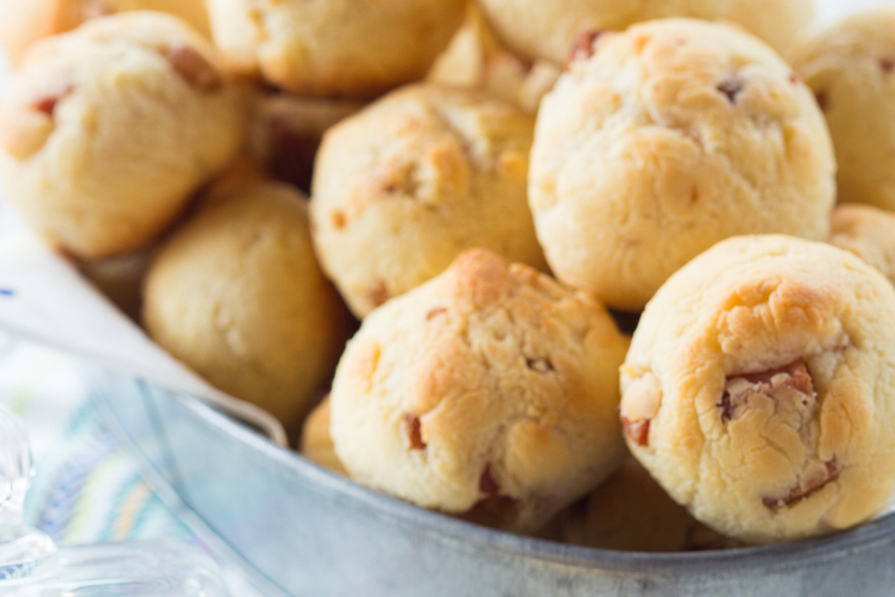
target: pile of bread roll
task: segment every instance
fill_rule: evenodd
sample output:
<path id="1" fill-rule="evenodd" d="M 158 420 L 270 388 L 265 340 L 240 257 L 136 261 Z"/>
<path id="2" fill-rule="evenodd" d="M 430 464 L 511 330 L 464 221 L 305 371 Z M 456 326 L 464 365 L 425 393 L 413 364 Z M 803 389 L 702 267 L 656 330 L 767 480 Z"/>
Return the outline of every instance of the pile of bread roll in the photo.
<path id="1" fill-rule="evenodd" d="M 266 408 L 294 432 L 306 457 L 360 483 L 427 508 L 493 527 L 602 548 L 647 551 L 706 549 L 789 540 L 845 529 L 881 514 L 895 499 L 895 247 L 895 208 L 895 8 L 860 14 L 824 29 L 812 25 L 811 0 L 559 0 L 386 0 L 370 3 L 347 0 L 6 0 L 1 36 L 16 70 L 0 106 L 0 177 L 6 198 L 37 232 L 140 318 L 151 338 L 222 390 Z"/>

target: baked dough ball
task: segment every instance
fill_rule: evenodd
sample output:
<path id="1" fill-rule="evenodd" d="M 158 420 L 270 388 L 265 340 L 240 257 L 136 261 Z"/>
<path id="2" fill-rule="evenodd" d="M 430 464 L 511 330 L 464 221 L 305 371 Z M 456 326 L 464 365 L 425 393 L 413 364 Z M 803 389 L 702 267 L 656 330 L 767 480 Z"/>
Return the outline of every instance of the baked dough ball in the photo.
<path id="1" fill-rule="evenodd" d="M 341 475 L 347 474 L 336 454 L 330 432 L 330 399 L 328 395 L 308 416 L 304 423 L 301 438 L 300 452 L 305 457 L 315 463 Z"/>
<path id="2" fill-rule="evenodd" d="M 27 48 L 36 41 L 43 38 L 72 30 L 88 19 L 124 11 L 147 10 L 167 12 L 179 17 L 205 36 L 209 36 L 208 19 L 203 0 L 4 0 L 0 18 L 0 38 L 13 64 L 18 63 Z"/>
<path id="3" fill-rule="evenodd" d="M 220 76 L 209 44 L 174 17 L 160 13 L 132 12 L 95 19 L 72 32 L 44 40 L 31 49 L 0 107 L 0 171 L 8 199 L 28 223 L 57 245 L 83 258 L 97 258 L 127 252 L 144 246 L 172 221 L 195 190 L 233 158 L 243 140 L 246 114 L 241 95 Z"/>
<path id="4" fill-rule="evenodd" d="M 632 311 L 640 310 L 665 280 L 688 261 L 723 238 L 746 233 L 782 233 L 825 241 L 835 194 L 835 159 L 823 118 L 810 92 L 775 53 L 754 37 L 726 25 L 687 19 L 671 19 L 636 25 L 623 34 L 605 34 L 590 41 L 541 104 L 532 152 L 529 195 L 539 239 L 552 269 L 561 281 L 590 292 L 611 307 Z"/>
<path id="5" fill-rule="evenodd" d="M 260 72 L 266 80 L 287 90 L 301 95 L 322 97 L 372 98 L 401 84 L 423 77 L 438 54 L 445 48 L 462 21 L 466 0 L 380 0 L 376 2 L 357 2 L 353 0 L 328 0 L 324 2 L 309 2 L 302 0 L 208 0 L 213 37 L 232 70 L 249 74 Z"/>
<path id="6" fill-rule="evenodd" d="M 582 293 L 567 289 L 523 264 L 511 264 L 491 252 L 477 249 L 464 252 L 442 275 L 371 313 L 350 343 L 337 368 L 331 396 L 331 431 L 337 456 L 353 478 L 366 485 L 429 508 L 489 520 L 495 526 L 522 531 L 535 529 L 613 472 L 624 452 L 618 421 L 617 367 L 624 357 L 627 344 L 604 309 Z"/>
<path id="7" fill-rule="evenodd" d="M 646 308 L 621 371 L 621 416 L 629 449 L 668 492 L 697 518 L 723 534 L 749 542 L 770 542 L 815 535 L 859 524 L 891 503 L 895 481 L 895 291 L 878 271 L 853 255 L 829 245 L 778 235 L 737 237 L 717 244 L 672 276 Z"/>
<path id="8" fill-rule="evenodd" d="M 146 279 L 143 319 L 147 331 L 156 342 L 221 390 L 264 408 L 285 424 L 297 423 L 329 378 L 344 344 L 347 315 L 334 289 L 323 277 L 313 255 L 304 198 L 289 186 L 265 181 L 236 189 L 228 200 L 220 200 L 199 212 L 164 244 L 152 263 Z"/>
<path id="9" fill-rule="evenodd" d="M 853 16 L 827 28 L 813 31 L 800 39 L 790 53 L 790 61 L 806 83 L 814 92 L 826 118 L 833 141 L 839 168 L 837 177 L 839 201 L 865 203 L 895 211 L 895 71 L 895 7 L 888 6 Z"/>
<path id="10" fill-rule="evenodd" d="M 832 215 L 832 232 L 829 243 L 856 255 L 878 270 L 895 285 L 895 214 L 870 206 L 853 204 L 837 206 Z"/>
<path id="11" fill-rule="evenodd" d="M 294 185 L 305 191 L 310 191 L 315 156 L 325 131 L 340 121 L 361 109 L 363 104 L 353 101 L 304 98 L 282 93 L 259 96 L 254 105 L 249 134 L 248 149 L 249 155 L 268 170 L 271 177 Z"/>
<path id="12" fill-rule="evenodd" d="M 493 250 L 510 259 L 546 269 L 526 199 L 526 181 L 534 118 L 508 102 L 473 91 L 418 85 L 398 90 L 327 131 L 319 151 L 314 175 L 311 208 L 315 244 L 322 264 L 356 315 L 362 317 L 391 297 L 398 296 L 442 272 L 462 250 L 477 247 Z"/>
<path id="13" fill-rule="evenodd" d="M 622 30 L 637 22 L 670 17 L 689 17 L 712 20 L 723 19 L 737 24 L 761 38 L 779 51 L 786 49 L 797 32 L 814 18 L 812 0 L 675 0 L 563 0 L 551 2 L 540 0 L 479 0 L 482 9 L 499 38 L 514 52 L 531 60 L 542 58 L 562 64 L 577 35 L 584 31 Z"/>
<path id="14" fill-rule="evenodd" d="M 618 471 L 598 487 L 588 498 L 574 505 L 559 516 L 560 538 L 567 543 L 601 549 L 648 552 L 696 551 L 734 547 L 736 542 L 722 536 L 696 520 L 684 508 L 673 501 L 661 487 L 635 459 L 629 458 Z"/>

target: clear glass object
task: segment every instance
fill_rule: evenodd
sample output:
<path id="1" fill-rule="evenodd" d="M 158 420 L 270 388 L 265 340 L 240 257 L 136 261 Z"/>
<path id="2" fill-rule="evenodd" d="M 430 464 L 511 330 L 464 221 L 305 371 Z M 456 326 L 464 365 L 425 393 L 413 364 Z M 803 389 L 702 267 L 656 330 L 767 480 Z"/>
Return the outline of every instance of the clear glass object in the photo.
<path id="1" fill-rule="evenodd" d="M 230 597 L 215 562 L 201 551 L 174 541 L 160 541 L 57 548 L 49 536 L 25 524 L 23 516 L 23 505 L 33 472 L 27 431 L 22 421 L 5 406 L 0 405 L 0 597 Z"/>

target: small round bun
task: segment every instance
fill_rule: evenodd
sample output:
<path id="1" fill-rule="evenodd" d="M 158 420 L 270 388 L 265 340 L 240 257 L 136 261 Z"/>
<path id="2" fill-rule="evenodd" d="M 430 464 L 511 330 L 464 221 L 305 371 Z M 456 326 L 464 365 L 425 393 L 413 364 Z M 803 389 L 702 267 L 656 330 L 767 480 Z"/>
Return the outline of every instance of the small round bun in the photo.
<path id="1" fill-rule="evenodd" d="M 832 214 L 832 232 L 828 243 L 861 257 L 864 261 L 878 269 L 889 281 L 895 284 L 895 214 L 867 205 L 847 204 L 838 206 Z"/>
<path id="2" fill-rule="evenodd" d="M 38 40 L 72 30 L 89 19 L 125 11 L 146 10 L 166 12 L 175 15 L 206 37 L 210 36 L 208 19 L 203 0 L 4 0 L 0 14 L 0 40 L 13 64 L 17 64 L 29 46 Z"/>
<path id="3" fill-rule="evenodd" d="M 209 0 L 208 5 L 214 39 L 232 70 L 249 74 L 259 72 L 268 81 L 290 92 L 305 96 L 369 99 L 407 82 L 422 78 L 437 56 L 447 45 L 462 21 L 466 4 L 465 0 L 382 0 L 360 3 L 350 0 L 328 0 L 324 2 L 308 2 L 304 0 L 286 0 L 258 2 L 251 0 Z"/>
<path id="4" fill-rule="evenodd" d="M 560 0 L 553 1 L 534 0 L 481 0 L 482 9 L 498 36 L 514 52 L 531 60 L 546 58 L 562 65 L 578 35 L 585 31 L 624 30 L 631 25 L 644 21 L 673 17 L 688 17 L 712 20 L 725 20 L 739 25 L 765 41 L 779 51 L 785 50 L 791 43 L 797 32 L 813 19 L 812 0 Z"/>
<path id="5" fill-rule="evenodd" d="M 624 452 L 617 412 L 617 370 L 628 344 L 604 309 L 582 293 L 571 291 L 526 265 L 512 264 L 488 251 L 478 249 L 465 252 L 442 275 L 371 313 L 339 362 L 331 396 L 331 433 L 339 460 L 358 482 L 423 506 L 518 531 L 535 530 L 562 508 L 585 494 L 616 469 Z"/>
<path id="6" fill-rule="evenodd" d="M 540 106 L 532 152 L 529 196 L 539 239 L 551 268 L 560 280 L 593 294 L 608 306 L 629 311 L 639 311 L 671 274 L 719 240 L 742 233 L 784 233 L 820 241 L 827 238 L 835 195 L 835 159 L 823 117 L 810 91 L 773 51 L 756 38 L 729 26 L 690 19 L 667 19 L 634 26 L 624 33 L 607 33 L 590 40 Z"/>
<path id="7" fill-rule="evenodd" d="M 306 418 L 303 427 L 301 438 L 300 453 L 311 461 L 338 474 L 347 475 L 345 470 L 336 454 L 330 431 L 330 399 L 328 395 Z"/>
<path id="8" fill-rule="evenodd" d="M 233 191 L 229 199 L 219 199 L 190 220 L 161 247 L 146 277 L 143 318 L 145 327 L 155 341 L 220 389 L 264 408 L 287 425 L 298 422 L 329 379 L 344 344 L 347 314 L 337 295 L 318 268 L 311 244 L 304 198 L 287 185 L 265 182 L 252 184 Z"/>
<path id="9" fill-rule="evenodd" d="M 546 269 L 527 202 L 528 155 L 532 140 L 533 117 L 511 103 L 474 91 L 417 84 L 395 92 L 328 130 L 318 153 L 311 205 L 315 245 L 323 266 L 357 316 L 362 317 L 387 300 L 404 293 L 442 272 L 463 250 L 477 247 L 491 249 L 511 260 Z"/>
<path id="10" fill-rule="evenodd" d="M 685 508 L 675 503 L 662 488 L 635 459 L 629 457 L 618 471 L 603 483 L 587 498 L 563 512 L 558 518 L 562 542 L 601 549 L 624 551 L 655 552 L 697 551 L 735 547 L 737 542 L 726 538 L 694 519 Z"/>
<path id="11" fill-rule="evenodd" d="M 831 26 L 806 33 L 790 51 L 790 62 L 815 94 L 829 126 L 839 166 L 837 178 L 839 201 L 864 203 L 895 211 L 895 7 L 888 6 L 855 15 Z"/>
<path id="12" fill-rule="evenodd" d="M 621 416 L 629 449 L 676 501 L 686 506 L 696 518 L 726 535 L 753 543 L 781 541 L 830 532 L 864 522 L 892 502 L 895 479 L 895 289 L 880 273 L 855 256 L 830 245 L 778 235 L 736 237 L 717 244 L 672 276 L 646 308 L 621 371 Z"/>
<path id="13" fill-rule="evenodd" d="M 100 258 L 140 249 L 160 233 L 180 212 L 192 193 L 234 157 L 243 141 L 246 117 L 244 103 L 239 93 L 222 78 L 209 44 L 174 16 L 148 12 L 131 12 L 92 20 L 75 31 L 41 41 L 30 50 L 0 106 L 0 173 L 8 200 L 30 224 L 54 244 L 83 258 Z"/>

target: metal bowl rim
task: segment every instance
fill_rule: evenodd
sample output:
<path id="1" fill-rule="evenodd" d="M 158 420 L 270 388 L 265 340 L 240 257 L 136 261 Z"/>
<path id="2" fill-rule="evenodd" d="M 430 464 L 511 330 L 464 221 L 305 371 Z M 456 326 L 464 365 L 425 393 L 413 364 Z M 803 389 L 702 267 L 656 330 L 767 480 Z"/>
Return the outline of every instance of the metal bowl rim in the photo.
<path id="1" fill-rule="evenodd" d="M 741 569 L 759 567 L 767 571 L 784 570 L 802 566 L 807 562 L 821 561 L 895 542 L 895 513 L 872 520 L 851 529 L 808 539 L 760 546 L 707 551 L 662 553 L 617 551 L 578 546 L 518 535 L 485 527 L 422 508 L 363 486 L 313 463 L 296 452 L 275 445 L 194 397 L 177 393 L 187 407 L 197 415 L 203 424 L 227 434 L 247 448 L 263 454 L 278 471 L 299 481 L 310 489 L 356 509 L 365 510 L 376 516 L 390 518 L 393 522 L 425 531 L 441 541 L 454 541 L 458 548 L 475 551 L 488 550 L 536 561 L 565 565 L 593 571 L 611 571 L 621 573 L 676 573 L 731 566 Z"/>

